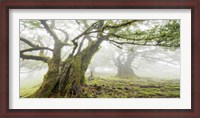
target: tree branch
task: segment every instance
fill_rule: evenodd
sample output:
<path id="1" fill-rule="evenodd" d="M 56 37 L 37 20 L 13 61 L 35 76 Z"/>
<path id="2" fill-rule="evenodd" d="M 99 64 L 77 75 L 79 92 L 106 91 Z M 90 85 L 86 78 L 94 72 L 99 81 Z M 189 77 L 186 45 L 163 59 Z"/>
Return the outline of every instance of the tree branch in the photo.
<path id="1" fill-rule="evenodd" d="M 112 28 L 113 29 L 121 27 L 124 27 L 130 25 L 135 22 L 141 21 L 143 20 L 131 20 L 131 21 L 124 23 L 123 23 L 116 25 L 112 26 L 108 25 L 102 28 L 104 29 L 102 30 Z"/>
<path id="2" fill-rule="evenodd" d="M 28 40 L 24 38 L 19 37 L 21 38 L 19 39 L 24 42 L 30 46 L 32 47 L 32 48 L 21 50 L 20 53 L 28 52 L 29 51 L 42 50 L 47 50 L 52 51 L 54 50 L 47 47 L 39 47 L 39 45 L 36 45 L 31 42 Z"/>
<path id="3" fill-rule="evenodd" d="M 55 41 L 58 41 L 59 39 L 55 32 L 54 33 L 53 29 L 50 28 L 46 22 L 46 20 L 40 20 L 41 23 L 49 34 L 52 36 Z"/>
<path id="4" fill-rule="evenodd" d="M 112 44 L 118 48 L 121 49 L 123 48 L 121 47 L 115 43 L 113 42 L 109 42 Z"/>
<path id="5" fill-rule="evenodd" d="M 37 56 L 30 55 L 26 55 L 22 53 L 20 53 L 20 57 L 23 59 L 28 59 L 29 61 L 29 59 L 33 60 L 42 61 L 46 63 L 47 63 L 48 59 L 47 57 Z"/>
<path id="6" fill-rule="evenodd" d="M 144 43 L 146 43 L 151 40 L 154 39 L 163 37 L 162 36 L 148 37 L 146 39 L 142 38 L 130 38 L 123 36 L 118 35 L 113 33 L 110 33 L 107 35 L 111 35 L 117 38 L 119 38 L 133 41 L 139 41 L 143 40 L 144 41 L 148 41 Z"/>
<path id="7" fill-rule="evenodd" d="M 92 30 L 92 28 L 96 26 L 98 23 L 99 22 L 96 22 L 94 23 L 83 32 L 77 36 L 72 40 L 72 42 L 74 45 L 74 47 L 72 53 L 68 56 L 70 57 L 74 55 L 76 48 L 77 50 L 78 45 L 78 41 L 76 41 L 84 35 L 88 35 L 87 32 L 91 30 Z"/>
<path id="8" fill-rule="evenodd" d="M 52 51 L 54 50 L 47 47 L 33 47 L 35 48 L 23 49 L 25 50 L 20 50 L 20 53 L 28 52 L 32 51 L 41 50 L 48 50 Z"/>
<path id="9" fill-rule="evenodd" d="M 80 45 L 79 45 L 77 53 L 79 53 L 80 52 L 84 41 L 87 37 L 87 36 L 88 35 L 84 36 L 80 43 Z"/>
<path id="10" fill-rule="evenodd" d="M 109 40 L 109 41 L 120 45 L 127 44 L 135 45 L 148 46 L 158 46 L 169 47 L 173 47 L 173 45 L 171 44 L 161 44 L 162 40 L 158 40 L 157 43 L 153 44 L 150 44 L 147 42 L 145 40 L 150 40 L 156 38 L 160 38 L 158 37 L 154 37 L 149 39 L 144 39 L 145 43 L 144 41 L 144 43 L 136 42 L 134 42 L 138 40 L 133 40 L 132 42 L 128 41 L 129 42 L 120 42 L 113 40 Z"/>
<path id="11" fill-rule="evenodd" d="M 76 42 L 74 41 L 78 39 L 81 37 L 86 34 L 87 34 L 88 31 L 92 30 L 92 28 L 96 26 L 98 23 L 99 22 L 96 22 L 94 23 L 83 32 L 77 36 L 72 40 L 72 42 Z"/>
<path id="12" fill-rule="evenodd" d="M 25 43 L 32 47 L 39 47 L 28 40 L 24 38 L 21 38 L 20 36 L 20 40 Z"/>
<path id="13" fill-rule="evenodd" d="M 64 42 L 66 43 L 69 39 L 69 35 L 65 30 L 56 28 L 54 29 L 57 30 L 65 34 L 65 37 Z"/>

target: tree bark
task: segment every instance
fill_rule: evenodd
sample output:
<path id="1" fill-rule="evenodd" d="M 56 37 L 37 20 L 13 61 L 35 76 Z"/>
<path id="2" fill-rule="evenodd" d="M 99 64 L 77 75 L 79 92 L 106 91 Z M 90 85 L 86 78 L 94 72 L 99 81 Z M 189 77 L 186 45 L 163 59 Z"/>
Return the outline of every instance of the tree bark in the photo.
<path id="1" fill-rule="evenodd" d="M 59 67 L 61 60 L 61 50 L 63 45 L 62 45 L 60 41 L 55 41 L 54 46 L 53 52 L 53 56 L 52 58 L 47 60 L 48 68 L 48 70 L 44 77 L 42 84 L 38 90 L 32 95 L 29 97 L 43 98 L 50 97 L 50 94 L 51 96 L 53 90 L 55 89 L 55 85 L 57 84 L 59 75 L 59 69 L 60 65 Z"/>
<path id="2" fill-rule="evenodd" d="M 89 64 L 91 60 L 93 55 L 98 51 L 99 47 L 99 46 L 103 40 L 101 39 L 98 40 L 93 42 L 85 49 L 79 53 L 78 53 L 74 56 L 70 58 L 69 58 L 65 61 L 63 66 L 62 69 L 58 84 L 58 90 L 54 90 L 56 91 L 53 93 L 57 93 L 57 96 L 70 97 L 80 97 L 81 95 L 81 85 L 83 85 L 85 80 L 85 78 L 84 76 Z"/>
<path id="3" fill-rule="evenodd" d="M 51 60 L 48 60 L 48 70 L 44 77 L 43 82 L 39 89 L 32 95 L 30 97 L 40 98 L 44 98 L 49 97 L 56 84 L 58 80 L 58 78 L 57 77 L 59 72 L 58 65 L 54 63 L 53 59 L 49 59 Z"/>
<path id="4" fill-rule="evenodd" d="M 99 47 L 99 46 L 103 40 L 101 39 L 97 39 L 99 40 L 94 41 L 89 44 L 87 48 L 73 56 L 68 58 L 63 62 L 61 62 L 59 63 L 57 58 L 54 58 L 48 61 L 49 70 L 48 71 L 44 77 L 44 78 L 43 82 L 41 86 L 31 97 L 45 98 L 48 97 L 81 97 L 81 85 L 85 84 L 84 83 L 85 78 L 84 76 L 89 64 L 91 60 L 93 55 L 98 51 Z"/>
<path id="5" fill-rule="evenodd" d="M 32 96 L 33 97 L 80 97 L 81 93 L 81 86 L 84 82 L 85 78 L 84 79 L 85 72 L 92 58 L 92 57 L 99 48 L 99 47 L 102 42 L 104 37 L 103 37 L 102 33 L 98 33 L 97 39 L 98 40 L 89 42 L 88 47 L 83 50 L 78 49 L 77 53 L 75 54 L 78 45 L 77 40 L 78 39 L 85 33 L 91 29 L 89 28 L 72 40 L 74 44 L 74 48 L 72 52 L 69 56 L 65 61 L 61 62 L 61 50 L 63 46 L 61 41 L 60 41 L 55 33 L 46 23 L 46 21 L 41 20 L 41 22 L 45 28 L 54 39 L 55 43 L 54 44 L 53 55 L 52 59 L 49 59 L 48 62 L 49 69 L 45 76 L 43 82 L 41 86 Z M 105 21 L 101 21 L 102 23 Z M 91 27 L 93 27 L 94 23 Z"/>

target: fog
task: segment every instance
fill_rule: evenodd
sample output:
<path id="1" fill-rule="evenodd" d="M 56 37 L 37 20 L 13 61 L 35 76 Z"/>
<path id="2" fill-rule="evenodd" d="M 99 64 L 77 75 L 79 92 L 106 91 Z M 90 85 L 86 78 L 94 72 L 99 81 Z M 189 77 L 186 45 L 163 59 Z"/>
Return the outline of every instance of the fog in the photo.
<path id="1" fill-rule="evenodd" d="M 89 65 L 85 75 L 87 80 L 87 77 L 92 71 L 95 77 L 116 76 L 118 72 L 117 62 L 123 64 L 129 60 L 129 64 L 136 75 L 141 78 L 164 79 L 180 79 L 180 48 L 170 48 L 155 46 L 141 46 L 124 44 L 123 46 L 119 47 L 105 40 L 101 45 L 99 49 L 93 57 Z M 25 86 L 28 83 L 34 84 L 41 83 L 44 76 L 47 71 L 47 64 L 38 61 L 24 60 L 20 59 L 20 82 L 21 86 Z M 41 39 L 44 41 L 43 43 L 46 47 L 53 48 L 53 42 L 52 37 L 49 36 L 44 29 L 27 29 L 23 27 L 23 24 L 21 24 L 20 29 L 21 34 L 20 35 L 21 37 L 25 37 L 32 40 L 34 43 L 39 44 L 39 40 Z M 57 23 L 57 28 L 65 29 L 69 33 L 70 39 L 74 38 L 78 34 L 80 34 L 83 30 L 82 25 L 77 25 L 74 21 L 70 20 L 67 21 L 59 20 L 55 22 Z M 69 47 L 65 46 L 67 47 L 63 47 L 61 54 L 62 60 L 66 59 L 73 48 L 69 46 Z M 61 32 L 55 30 L 58 35 L 60 39 L 64 40 L 65 35 Z M 33 52 L 27 52 L 27 54 L 38 54 L 40 51 L 35 51 Z M 53 54 L 49 51 L 45 51 L 45 55 L 51 56 Z M 25 44 L 20 43 L 20 49 L 26 48 Z M 149 26 L 140 26 L 141 30 L 145 30 Z M 87 39 L 83 45 L 83 50 L 88 44 Z M 129 59 L 130 55 L 132 59 L 131 61 Z M 92 38 L 92 33 L 91 36 Z"/>
<path id="2" fill-rule="evenodd" d="M 135 55 L 134 59 L 133 60 L 130 64 L 131 65 L 133 70 L 137 76 L 155 79 L 180 79 L 180 49 L 175 49 L 159 47 L 139 46 L 129 46 L 127 45 L 123 46 L 123 49 L 118 48 L 108 42 L 104 41 L 101 46 L 98 52 L 94 55 L 88 68 L 86 72 L 86 76 L 90 75 L 91 69 L 92 66 L 95 70 L 94 76 L 100 77 L 109 76 L 116 76 L 117 74 L 117 68 L 114 63 L 113 58 L 114 58 L 120 54 L 118 53 L 126 53 Z M 26 83 L 30 83 L 33 85 L 39 83 L 37 82 L 41 83 L 44 75 L 47 71 L 47 65 L 38 62 L 34 63 L 34 67 L 33 64 L 30 69 L 25 66 L 32 64 L 34 62 L 24 60 L 23 63 L 28 63 L 28 64 L 20 69 L 21 70 L 20 74 L 21 86 L 31 86 Z M 122 56 L 122 58 L 126 58 L 124 57 Z"/>
<path id="3" fill-rule="evenodd" d="M 107 42 L 104 42 L 101 46 L 100 50 L 96 53 L 91 62 L 90 65 L 96 67 L 95 71 L 98 76 L 103 76 L 107 75 L 114 76 L 117 74 L 117 68 L 114 63 L 113 60 L 114 56 L 118 55 L 118 51 L 126 52 L 130 50 L 131 49 L 127 49 L 127 47 L 131 48 L 135 51 L 131 51 L 129 52 L 135 54 L 134 60 L 130 64 L 137 75 L 141 77 L 145 77 L 157 79 L 180 79 L 180 49 L 174 49 L 158 47 L 140 46 L 124 46 L 125 49 L 120 49 Z M 87 73 L 89 73 L 90 69 L 88 69 Z"/>

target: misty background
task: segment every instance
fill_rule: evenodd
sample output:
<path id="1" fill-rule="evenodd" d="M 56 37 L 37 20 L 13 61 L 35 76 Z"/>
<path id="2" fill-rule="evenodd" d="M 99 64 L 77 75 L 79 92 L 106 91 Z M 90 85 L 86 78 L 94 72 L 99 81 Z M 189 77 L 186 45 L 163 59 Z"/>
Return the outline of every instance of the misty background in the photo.
<path id="1" fill-rule="evenodd" d="M 95 72 L 93 72 L 94 76 L 98 77 L 115 76 L 116 76 L 117 72 L 117 68 L 114 62 L 114 59 L 118 56 L 124 54 L 122 57 L 126 58 L 126 54 L 131 54 L 135 55 L 133 60 L 130 64 L 133 70 L 137 76 L 142 77 L 154 79 L 180 79 L 180 48 L 176 49 L 167 48 L 152 46 L 135 46 L 125 45 L 124 44 L 123 49 L 121 49 L 105 41 L 101 44 L 101 46 L 99 50 L 94 56 L 86 72 L 86 80 L 88 75 L 90 75 L 90 73 L 92 69 L 90 68 L 93 68 Z M 47 64 L 46 64 L 42 62 L 29 60 L 21 60 L 20 77 L 20 87 L 30 87 L 42 82 L 44 75 L 47 71 Z M 66 53 L 62 53 L 62 57 L 68 56 L 66 54 Z"/>
<path id="2" fill-rule="evenodd" d="M 117 72 L 116 60 L 119 56 L 121 61 L 128 59 L 128 55 L 133 55 L 133 60 L 129 63 L 131 67 L 136 75 L 142 78 L 142 77 L 154 79 L 180 79 L 180 48 L 175 49 L 171 47 L 166 48 L 157 46 L 141 46 L 131 45 L 125 44 L 120 48 L 105 40 L 101 45 L 99 49 L 93 57 L 88 68 L 86 72 L 86 79 L 90 74 L 92 69 L 94 77 L 116 76 Z M 47 71 L 47 64 L 40 61 L 28 60 L 24 60 L 20 58 L 20 87 L 30 87 L 42 82 L 44 75 Z M 49 36 L 43 28 L 41 28 L 39 24 L 33 20 L 31 21 L 25 20 L 20 21 L 20 36 L 29 39 L 31 39 L 33 43 L 40 44 L 41 39 L 46 47 L 53 48 L 53 42 L 52 37 Z M 70 39 L 73 39 L 76 35 L 81 33 L 84 29 L 83 26 L 79 25 L 73 20 L 56 20 L 57 29 L 65 30 L 69 33 Z M 146 25 L 139 24 L 138 26 L 132 27 L 132 31 L 139 29 L 144 30 L 150 28 L 148 27 L 153 27 L 155 21 L 158 24 L 165 24 L 166 20 L 154 20 L 152 21 L 148 21 Z M 62 50 L 61 54 L 62 60 L 68 57 L 73 48 L 65 46 Z M 65 35 L 61 31 L 55 30 L 58 35 L 60 39 L 64 40 Z M 26 45 L 22 41 L 20 44 L 20 49 L 26 49 Z M 53 54 L 49 51 L 45 50 L 44 54 L 50 56 Z M 35 51 L 33 52 L 27 52 L 27 54 L 37 54 L 41 52 Z M 88 43 L 86 39 L 82 45 L 86 47 Z M 95 22 L 93 20 L 87 22 Z M 32 25 L 27 24 L 34 24 L 33 28 Z"/>

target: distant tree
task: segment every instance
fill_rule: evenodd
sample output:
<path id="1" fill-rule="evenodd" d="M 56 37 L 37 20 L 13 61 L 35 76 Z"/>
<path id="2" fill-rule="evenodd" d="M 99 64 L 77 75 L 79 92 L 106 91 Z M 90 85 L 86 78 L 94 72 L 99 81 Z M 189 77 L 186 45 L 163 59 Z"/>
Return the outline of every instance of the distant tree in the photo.
<path id="1" fill-rule="evenodd" d="M 179 48 L 175 49 L 167 48 L 156 47 L 140 46 L 128 46 L 130 47 L 126 47 L 126 49 L 118 49 L 117 55 L 115 56 L 113 56 L 113 61 L 118 70 L 116 76 L 120 78 L 128 78 L 137 79 L 141 78 L 135 73 L 136 68 L 138 70 L 140 67 L 146 65 L 143 63 L 150 63 L 152 64 L 161 63 L 161 65 L 165 66 L 170 64 L 171 65 L 179 65 L 180 59 L 180 52 L 176 50 L 179 50 Z M 149 67 L 145 69 L 152 68 L 153 67 Z M 135 62 L 136 60 L 137 64 L 135 64 Z"/>
<path id="2" fill-rule="evenodd" d="M 137 79 L 138 77 L 135 73 L 133 69 L 132 70 L 132 65 L 131 65 L 133 61 L 135 56 L 133 52 L 127 50 L 125 51 L 120 50 L 119 49 L 118 54 L 115 58 L 114 56 L 113 59 L 114 63 L 117 68 L 117 75 L 115 76 L 122 78 L 132 78 Z"/>

